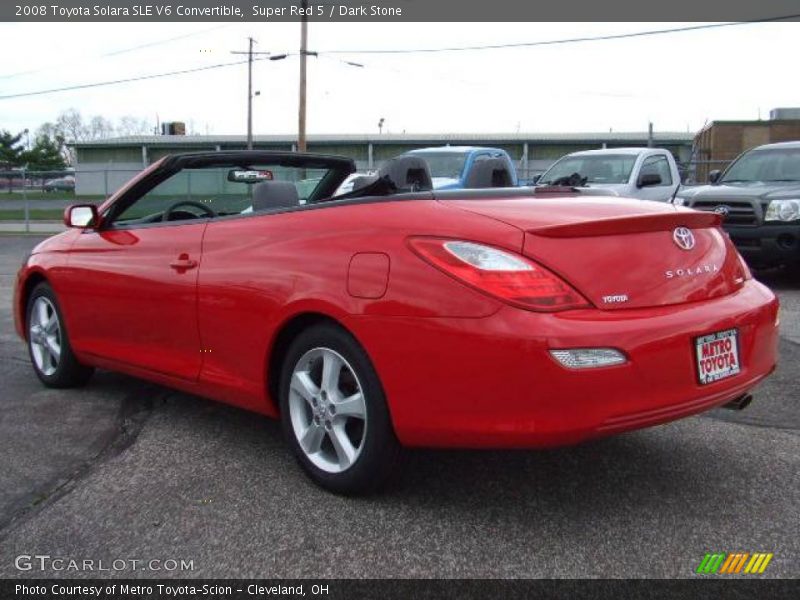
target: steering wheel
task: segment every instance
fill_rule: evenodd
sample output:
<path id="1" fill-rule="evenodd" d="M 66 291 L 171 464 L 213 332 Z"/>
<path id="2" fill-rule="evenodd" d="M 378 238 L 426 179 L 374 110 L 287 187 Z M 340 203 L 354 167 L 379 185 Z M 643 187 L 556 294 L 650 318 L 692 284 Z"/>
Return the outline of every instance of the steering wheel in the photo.
<path id="1" fill-rule="evenodd" d="M 164 211 L 162 219 L 164 221 L 170 221 L 173 214 L 178 207 L 185 206 L 196 208 L 204 212 L 207 217 L 216 217 L 217 213 L 205 204 L 199 202 L 187 200 L 183 200 L 173 204 Z"/>

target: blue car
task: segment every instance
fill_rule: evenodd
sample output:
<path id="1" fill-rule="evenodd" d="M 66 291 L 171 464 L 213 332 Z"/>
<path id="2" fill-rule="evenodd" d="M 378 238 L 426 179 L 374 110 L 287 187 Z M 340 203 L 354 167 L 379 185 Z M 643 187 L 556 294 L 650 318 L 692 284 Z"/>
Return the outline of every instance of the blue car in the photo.
<path id="1" fill-rule="evenodd" d="M 446 146 L 419 149 L 408 152 L 404 155 L 424 158 L 429 167 L 434 189 L 460 189 L 502 187 L 517 187 L 518 180 L 514 164 L 506 151 L 496 148 L 464 146 Z"/>

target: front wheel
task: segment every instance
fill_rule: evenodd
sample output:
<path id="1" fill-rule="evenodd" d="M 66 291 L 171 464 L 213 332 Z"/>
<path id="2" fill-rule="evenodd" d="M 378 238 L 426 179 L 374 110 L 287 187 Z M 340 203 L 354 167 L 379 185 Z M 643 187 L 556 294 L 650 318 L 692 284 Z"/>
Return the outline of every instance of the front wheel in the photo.
<path id="1" fill-rule="evenodd" d="M 93 369 L 81 364 L 73 353 L 56 296 L 49 284 L 42 282 L 35 287 L 30 296 L 27 309 L 28 343 L 29 354 L 36 374 L 46 386 L 56 388 L 78 387 L 85 384 L 93 373 Z"/>
<path id="2" fill-rule="evenodd" d="M 339 327 L 326 324 L 313 327 L 300 334 L 291 345 L 284 363 L 280 389 L 280 404 L 283 428 L 288 443 L 303 468 L 316 483 L 333 492 L 347 494 L 367 493 L 376 489 L 386 482 L 396 468 L 401 455 L 401 449 L 394 433 L 381 384 L 369 358 L 355 339 Z"/>

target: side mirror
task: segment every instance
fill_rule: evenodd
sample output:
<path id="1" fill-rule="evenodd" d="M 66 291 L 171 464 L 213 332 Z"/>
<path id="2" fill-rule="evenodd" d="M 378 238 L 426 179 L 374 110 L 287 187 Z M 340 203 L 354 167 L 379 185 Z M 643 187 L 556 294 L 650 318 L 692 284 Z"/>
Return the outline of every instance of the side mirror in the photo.
<path id="1" fill-rule="evenodd" d="M 718 182 L 722 174 L 721 170 L 716 169 L 711 171 L 710 170 L 708 177 L 710 183 L 715 184 Z"/>
<path id="2" fill-rule="evenodd" d="M 537 184 L 542 174 L 538 174 L 534 176 L 531 181 L 532 184 Z"/>
<path id="3" fill-rule="evenodd" d="M 655 172 L 642 172 L 637 181 L 637 187 L 641 188 L 660 185 L 662 184 L 662 179 L 659 173 Z"/>
<path id="4" fill-rule="evenodd" d="M 96 205 L 90 204 L 85 205 L 72 205 L 67 207 L 64 214 L 64 223 L 67 227 L 84 229 L 96 227 L 99 222 L 99 217 Z"/>

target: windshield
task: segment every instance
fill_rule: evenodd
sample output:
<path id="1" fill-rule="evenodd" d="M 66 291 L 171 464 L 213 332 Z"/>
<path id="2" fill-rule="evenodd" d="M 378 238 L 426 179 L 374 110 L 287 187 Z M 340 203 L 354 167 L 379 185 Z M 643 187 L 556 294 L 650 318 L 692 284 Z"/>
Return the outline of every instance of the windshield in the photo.
<path id="1" fill-rule="evenodd" d="M 544 184 L 551 184 L 562 178 L 568 177 L 575 173 L 587 178 L 587 183 L 605 184 L 614 183 L 627 183 L 636 160 L 637 155 L 622 155 L 604 154 L 602 155 L 579 155 L 567 156 L 559 160 L 543 174 L 537 183 Z"/>
<path id="2" fill-rule="evenodd" d="M 784 149 L 754 150 L 745 154 L 729 167 L 721 180 L 722 183 L 768 181 L 790 181 L 795 182 L 800 181 L 800 148 L 786 148 Z"/>
<path id="3" fill-rule="evenodd" d="M 305 203 L 323 179 L 331 171 L 324 169 L 286 167 L 257 165 L 198 168 L 186 168 L 174 174 L 149 190 L 114 218 L 114 223 L 121 224 L 133 222 L 156 222 L 163 219 L 175 220 L 200 215 L 221 216 L 250 213 L 270 206 L 254 206 L 254 192 L 257 186 L 263 183 L 288 182 L 294 185 L 296 192 L 291 198 L 299 205 Z M 231 180 L 231 173 L 239 171 L 245 173 L 257 173 L 261 179 L 246 181 Z"/>
<path id="4" fill-rule="evenodd" d="M 445 178 L 460 179 L 466 160 L 467 156 L 464 152 L 450 152 L 452 153 L 438 152 L 425 153 L 423 152 L 416 152 L 410 155 L 420 157 L 425 160 L 429 167 L 431 177 L 438 178 Z"/>

